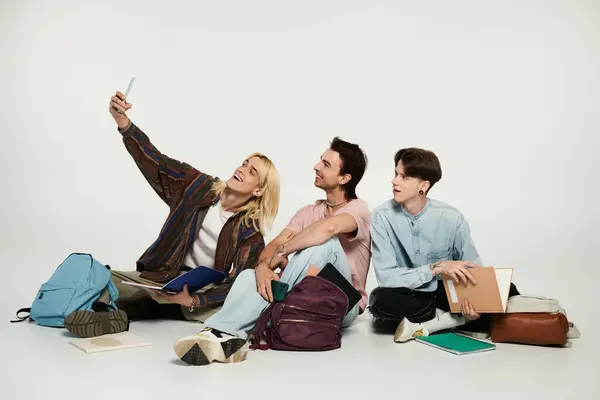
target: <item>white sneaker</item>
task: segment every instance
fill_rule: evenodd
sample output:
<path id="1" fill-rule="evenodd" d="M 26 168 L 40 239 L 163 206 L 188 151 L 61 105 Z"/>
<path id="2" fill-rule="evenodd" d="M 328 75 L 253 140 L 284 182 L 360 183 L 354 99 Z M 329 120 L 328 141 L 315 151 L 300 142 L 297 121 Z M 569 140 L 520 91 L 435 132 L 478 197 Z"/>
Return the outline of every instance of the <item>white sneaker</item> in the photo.
<path id="1" fill-rule="evenodd" d="M 245 340 L 239 338 L 210 328 L 204 328 L 197 335 L 180 338 L 174 345 L 174 349 L 179 359 L 190 365 L 207 365 L 214 361 L 226 363 L 239 362 L 243 361 L 246 357 L 249 349 L 249 343 Z"/>
<path id="2" fill-rule="evenodd" d="M 406 317 L 399 323 L 395 332 L 394 339 L 395 342 L 406 342 L 415 338 L 419 336 L 428 336 L 429 332 L 421 324 L 411 323 Z"/>

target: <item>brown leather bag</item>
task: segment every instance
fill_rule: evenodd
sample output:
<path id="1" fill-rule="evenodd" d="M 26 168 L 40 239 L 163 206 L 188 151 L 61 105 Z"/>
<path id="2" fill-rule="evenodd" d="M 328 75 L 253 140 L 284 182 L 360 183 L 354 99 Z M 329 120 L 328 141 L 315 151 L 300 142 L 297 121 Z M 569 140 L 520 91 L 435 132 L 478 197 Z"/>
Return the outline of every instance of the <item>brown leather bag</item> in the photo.
<path id="1" fill-rule="evenodd" d="M 564 346 L 567 341 L 567 333 L 569 330 L 569 322 L 566 316 L 562 312 L 548 313 L 524 313 L 493 314 L 491 320 L 491 340 L 496 343 L 505 342 L 534 345 L 555 345 Z"/>

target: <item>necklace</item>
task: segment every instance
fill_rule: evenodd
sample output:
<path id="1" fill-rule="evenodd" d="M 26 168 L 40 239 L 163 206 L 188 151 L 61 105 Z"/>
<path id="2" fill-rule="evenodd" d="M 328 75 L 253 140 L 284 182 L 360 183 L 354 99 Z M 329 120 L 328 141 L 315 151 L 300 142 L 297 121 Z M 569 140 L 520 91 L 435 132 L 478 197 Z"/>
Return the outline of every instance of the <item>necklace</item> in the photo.
<path id="1" fill-rule="evenodd" d="M 334 207 L 335 207 L 339 206 L 348 202 L 348 200 L 346 200 L 342 202 L 337 204 L 330 204 L 330 203 L 326 201 L 326 205 L 333 208 Z"/>

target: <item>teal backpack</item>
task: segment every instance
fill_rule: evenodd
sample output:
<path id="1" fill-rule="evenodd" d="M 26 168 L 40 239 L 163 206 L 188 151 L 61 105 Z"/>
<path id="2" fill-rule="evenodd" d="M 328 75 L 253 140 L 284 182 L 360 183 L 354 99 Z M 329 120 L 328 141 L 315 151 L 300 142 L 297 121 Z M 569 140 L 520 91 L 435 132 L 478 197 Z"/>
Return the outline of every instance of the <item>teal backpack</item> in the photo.
<path id="1" fill-rule="evenodd" d="M 64 318 L 76 310 L 92 310 L 94 303 L 106 288 L 110 296 L 108 307 L 116 309 L 114 302 L 118 297 L 118 290 L 110 278 L 110 266 L 100 263 L 89 254 L 81 253 L 72 253 L 59 265 L 48 281 L 41 285 L 30 308 L 24 308 L 17 311 L 18 320 L 10 322 L 19 322 L 30 318 L 39 325 L 53 327 L 64 327 Z M 28 316 L 22 317 L 18 315 L 24 312 L 29 312 Z"/>

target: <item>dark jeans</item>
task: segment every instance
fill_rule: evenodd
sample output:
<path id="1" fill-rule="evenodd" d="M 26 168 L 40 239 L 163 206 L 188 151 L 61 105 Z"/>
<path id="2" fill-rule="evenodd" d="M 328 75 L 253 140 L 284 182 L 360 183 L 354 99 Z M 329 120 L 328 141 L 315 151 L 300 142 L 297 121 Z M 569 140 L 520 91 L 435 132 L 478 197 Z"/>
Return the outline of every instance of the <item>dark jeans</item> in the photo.
<path id="1" fill-rule="evenodd" d="M 450 311 L 449 304 L 444 287 L 441 281 L 438 281 L 438 286 L 436 290 L 432 292 L 415 291 L 407 288 L 386 288 L 378 287 L 371 292 L 369 300 L 369 310 L 376 320 L 386 323 L 396 324 L 404 318 L 407 318 L 410 322 L 419 323 L 435 318 L 436 308 L 445 311 Z M 490 330 L 491 314 L 481 314 L 479 318 L 464 325 L 461 329 L 471 331 L 484 332 Z M 509 297 L 520 295 L 515 285 L 511 283 L 509 293 Z"/>
<path id="2" fill-rule="evenodd" d="M 179 304 L 160 304 L 158 303 L 148 296 L 149 297 L 142 297 L 134 300 L 120 301 L 120 298 L 115 302 L 116 306 L 127 314 L 130 321 L 137 321 L 153 319 L 186 320 Z"/>

